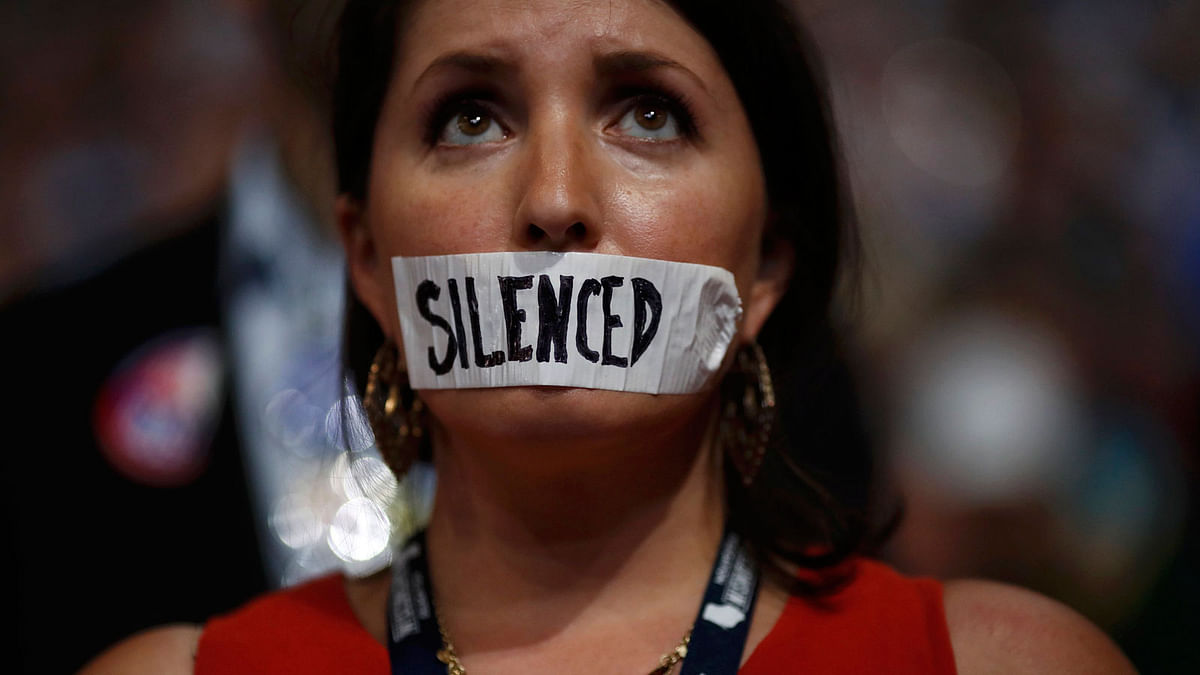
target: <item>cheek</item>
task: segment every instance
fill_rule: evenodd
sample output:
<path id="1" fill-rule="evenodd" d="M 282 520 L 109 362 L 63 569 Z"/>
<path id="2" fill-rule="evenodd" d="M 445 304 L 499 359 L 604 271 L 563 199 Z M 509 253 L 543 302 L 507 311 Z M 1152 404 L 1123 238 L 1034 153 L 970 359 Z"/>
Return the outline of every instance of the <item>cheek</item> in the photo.
<path id="1" fill-rule="evenodd" d="M 434 255 L 494 250 L 498 247 L 482 242 L 483 231 L 479 224 L 486 221 L 480 206 L 489 202 L 476 186 L 465 187 L 454 182 L 438 182 L 435 186 L 416 169 L 400 161 L 385 160 L 375 163 L 365 214 L 375 245 L 377 287 L 385 293 L 386 316 L 382 317 L 381 325 L 402 350 L 391 258 L 395 256 Z M 405 180 L 392 180 L 388 176 L 405 176 Z"/>
<path id="2" fill-rule="evenodd" d="M 438 180 L 432 181 L 417 179 L 391 186 L 369 204 L 369 213 L 381 256 L 387 258 L 398 255 L 410 256 L 451 254 L 498 250 L 505 232 L 496 217 L 496 204 L 503 198 L 496 186 Z M 419 176 L 419 172 L 411 171 L 406 175 Z"/>
<path id="3" fill-rule="evenodd" d="M 711 165 L 689 170 L 685 176 L 672 176 L 669 181 L 621 187 L 613 192 L 614 222 L 620 222 L 620 248 L 628 254 L 715 265 L 733 271 L 740 282 L 753 278 L 765 215 L 761 185 L 752 172 L 729 171 Z"/>

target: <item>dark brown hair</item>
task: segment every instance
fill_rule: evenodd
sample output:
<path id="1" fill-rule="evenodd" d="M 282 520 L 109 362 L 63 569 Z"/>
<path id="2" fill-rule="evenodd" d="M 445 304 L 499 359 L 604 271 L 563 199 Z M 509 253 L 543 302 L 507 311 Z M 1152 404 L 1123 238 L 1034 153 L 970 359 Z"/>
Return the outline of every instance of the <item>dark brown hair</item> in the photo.
<path id="1" fill-rule="evenodd" d="M 744 487 L 734 467 L 726 460 L 727 501 L 732 526 L 742 533 L 761 560 L 796 592 L 810 592 L 822 585 L 798 581 L 793 568 L 828 570 L 865 546 L 866 530 L 863 514 L 872 466 L 852 384 L 840 352 L 831 310 L 842 266 L 857 267 L 858 244 L 839 167 L 826 91 L 813 65 L 814 52 L 789 11 L 777 0 L 676 0 L 670 3 L 713 47 L 736 88 L 758 144 L 772 218 L 762 246 L 788 241 L 796 253 L 790 287 L 758 336 L 774 376 L 780 413 L 763 468 L 750 488 Z M 391 76 L 395 49 L 412 1 L 349 0 L 342 18 L 333 99 L 333 124 L 340 192 L 365 200 L 376 124 Z M 361 391 L 368 365 L 383 339 L 379 326 L 349 290 L 343 363 Z"/>

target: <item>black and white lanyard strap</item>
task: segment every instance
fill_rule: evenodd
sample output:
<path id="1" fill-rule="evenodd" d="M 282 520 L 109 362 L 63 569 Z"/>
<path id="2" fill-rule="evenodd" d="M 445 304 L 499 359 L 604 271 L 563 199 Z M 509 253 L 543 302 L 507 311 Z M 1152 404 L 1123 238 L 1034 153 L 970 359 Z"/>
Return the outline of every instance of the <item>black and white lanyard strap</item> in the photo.
<path id="1" fill-rule="evenodd" d="M 758 569 L 743 546 L 737 534 L 726 529 L 697 617 L 694 622 L 686 658 L 682 662 L 680 675 L 732 675 L 737 672 L 747 639 L 756 599 L 759 581 Z M 410 539 L 395 556 L 387 618 L 389 634 L 389 656 L 393 675 L 445 675 L 448 667 L 437 658 L 442 641 L 432 601 L 432 593 L 425 549 L 425 539 L 423 531 Z"/>

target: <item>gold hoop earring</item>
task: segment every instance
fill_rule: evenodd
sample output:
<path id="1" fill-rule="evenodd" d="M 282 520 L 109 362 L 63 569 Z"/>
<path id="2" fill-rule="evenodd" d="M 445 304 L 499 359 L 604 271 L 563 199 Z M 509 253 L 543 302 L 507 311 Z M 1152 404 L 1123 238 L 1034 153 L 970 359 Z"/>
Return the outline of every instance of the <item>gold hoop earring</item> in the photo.
<path id="1" fill-rule="evenodd" d="M 755 342 L 742 347 L 736 355 L 733 366 L 722 382 L 722 402 L 718 433 L 721 444 L 741 476 L 744 487 L 749 487 L 753 482 L 764 460 L 775 421 L 776 411 L 775 393 L 767 361 L 761 347 Z"/>
<path id="2" fill-rule="evenodd" d="M 410 386 L 406 371 L 400 361 L 397 346 L 388 339 L 376 352 L 369 369 L 364 394 L 363 407 L 376 440 L 376 445 L 385 461 L 398 478 L 402 478 L 419 455 L 420 448 L 426 437 L 424 426 L 424 405 Z"/>

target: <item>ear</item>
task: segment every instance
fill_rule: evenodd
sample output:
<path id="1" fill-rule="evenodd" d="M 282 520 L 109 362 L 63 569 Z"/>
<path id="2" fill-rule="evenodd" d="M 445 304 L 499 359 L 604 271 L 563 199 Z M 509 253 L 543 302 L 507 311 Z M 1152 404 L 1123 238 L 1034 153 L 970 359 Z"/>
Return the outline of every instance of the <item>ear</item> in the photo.
<path id="1" fill-rule="evenodd" d="M 394 341 L 392 321 L 386 320 L 395 312 L 388 312 L 391 305 L 390 269 L 385 260 L 380 260 L 375 241 L 367 222 L 361 201 L 347 194 L 342 194 L 336 199 L 335 210 L 338 233 L 346 254 L 349 281 L 356 296 L 374 317 L 384 334 Z"/>
<path id="2" fill-rule="evenodd" d="M 768 318 L 788 289 L 794 268 L 795 252 L 790 241 L 777 237 L 770 236 L 768 227 L 768 234 L 764 234 L 764 242 L 760 256 L 758 273 L 751 287 L 749 297 L 745 305 L 741 334 L 742 339 L 748 343 L 754 341 Z"/>

